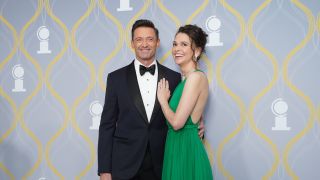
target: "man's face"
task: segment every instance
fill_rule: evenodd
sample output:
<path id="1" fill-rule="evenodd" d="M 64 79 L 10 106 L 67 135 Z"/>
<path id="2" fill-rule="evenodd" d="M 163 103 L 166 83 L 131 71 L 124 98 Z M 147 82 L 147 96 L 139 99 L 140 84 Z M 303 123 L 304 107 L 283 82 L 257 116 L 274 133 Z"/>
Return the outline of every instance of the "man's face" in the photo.
<path id="1" fill-rule="evenodd" d="M 155 58 L 156 50 L 160 43 L 160 41 L 156 36 L 156 34 L 153 28 L 145 27 L 140 27 L 135 29 L 132 42 L 131 40 L 131 45 L 135 52 L 135 54 L 137 58 L 140 62 L 144 64 L 148 64 L 152 62 Z"/>

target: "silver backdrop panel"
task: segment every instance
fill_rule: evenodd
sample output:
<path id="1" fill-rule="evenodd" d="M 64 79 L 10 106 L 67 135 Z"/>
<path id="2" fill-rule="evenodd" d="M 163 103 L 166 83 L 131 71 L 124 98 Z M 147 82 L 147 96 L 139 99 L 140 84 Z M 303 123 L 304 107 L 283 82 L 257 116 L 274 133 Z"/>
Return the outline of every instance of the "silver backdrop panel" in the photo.
<path id="1" fill-rule="evenodd" d="M 234 179 L 245 180 L 268 179 L 280 180 L 299 179 L 303 180 L 320 179 L 318 167 L 320 163 L 320 93 L 319 72 L 320 62 L 320 2 L 315 0 L 301 1 L 296 0 L 258 1 L 240 0 L 242 1 L 206 0 L 201 1 L 183 0 L 170 1 L 166 0 L 104 0 L 53 0 L 0 0 L 0 179 L 97 179 L 97 144 L 99 123 L 104 100 L 107 73 L 129 64 L 135 57 L 130 46 L 131 28 L 134 21 L 140 18 L 151 19 L 159 29 L 161 42 L 157 55 L 158 61 L 174 70 L 179 71 L 171 56 L 172 41 L 178 27 L 185 24 L 197 24 L 209 34 L 205 55 L 201 59 L 199 66 L 207 74 L 210 86 L 210 95 L 204 116 L 206 133 L 204 143 L 211 162 L 215 179 Z"/>

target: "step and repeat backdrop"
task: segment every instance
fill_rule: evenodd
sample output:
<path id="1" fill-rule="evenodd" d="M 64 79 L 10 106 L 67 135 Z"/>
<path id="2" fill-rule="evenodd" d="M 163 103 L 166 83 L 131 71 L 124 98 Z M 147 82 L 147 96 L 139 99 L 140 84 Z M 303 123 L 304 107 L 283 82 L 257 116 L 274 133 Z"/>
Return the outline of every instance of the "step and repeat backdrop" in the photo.
<path id="1" fill-rule="evenodd" d="M 204 143 L 210 158 L 215 179 L 220 180 L 226 179 L 253 180 L 261 179 L 284 180 L 294 179 L 309 180 L 320 179 L 320 79 L 320 2 L 316 0 L 255 0 L 127 0 L 0 0 L 0 179 L 30 179 L 34 180 L 57 179 L 97 179 L 97 144 L 99 123 L 104 101 L 107 73 L 131 63 L 134 58 L 133 51 L 130 47 L 130 29 L 135 20 L 145 18 L 152 20 L 160 31 L 161 45 L 156 55 L 159 62 L 177 71 L 178 67 L 174 64 L 171 54 L 172 41 L 178 27 L 188 23 L 200 25 L 209 35 L 205 54 L 200 62 L 200 68 L 206 72 L 210 85 L 210 95 L 204 117 L 206 130 Z"/>

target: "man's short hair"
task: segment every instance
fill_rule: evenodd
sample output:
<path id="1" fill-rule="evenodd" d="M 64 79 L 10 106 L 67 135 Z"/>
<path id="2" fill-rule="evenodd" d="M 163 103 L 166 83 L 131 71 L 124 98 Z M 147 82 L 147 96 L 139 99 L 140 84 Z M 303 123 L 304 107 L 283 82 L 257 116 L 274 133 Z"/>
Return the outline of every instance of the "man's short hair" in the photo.
<path id="1" fill-rule="evenodd" d="M 137 28 L 142 27 L 148 27 L 154 29 L 157 39 L 159 38 L 159 34 L 158 30 L 154 25 L 152 21 L 145 19 L 140 19 L 136 21 L 135 22 L 132 27 L 131 33 L 132 39 L 133 41 L 134 36 L 134 32 Z"/>

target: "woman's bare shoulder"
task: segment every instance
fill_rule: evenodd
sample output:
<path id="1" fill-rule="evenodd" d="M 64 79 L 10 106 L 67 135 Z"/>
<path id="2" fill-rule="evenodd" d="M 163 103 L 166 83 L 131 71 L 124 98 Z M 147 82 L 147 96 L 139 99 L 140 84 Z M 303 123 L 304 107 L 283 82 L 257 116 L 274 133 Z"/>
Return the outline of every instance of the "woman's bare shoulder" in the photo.
<path id="1" fill-rule="evenodd" d="M 186 81 L 193 84 L 193 83 L 197 83 L 196 84 L 203 82 L 201 81 L 208 81 L 207 77 L 205 73 L 201 71 L 196 71 L 191 73 L 190 72 L 189 76 L 188 76 Z"/>

